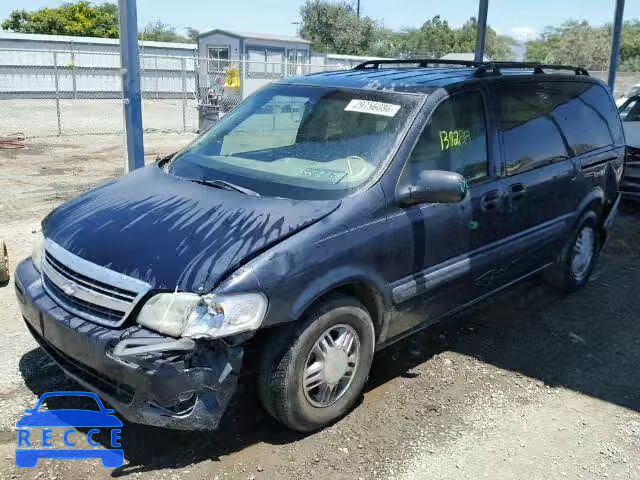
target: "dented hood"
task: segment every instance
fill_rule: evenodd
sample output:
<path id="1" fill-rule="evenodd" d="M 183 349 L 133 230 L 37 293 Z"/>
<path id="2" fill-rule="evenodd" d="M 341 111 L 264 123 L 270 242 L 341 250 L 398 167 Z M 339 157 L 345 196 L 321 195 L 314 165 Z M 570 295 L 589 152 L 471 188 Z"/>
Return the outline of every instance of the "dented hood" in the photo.
<path id="1" fill-rule="evenodd" d="M 86 260 L 151 284 L 153 288 L 186 291 L 209 291 L 226 275 L 263 250 L 326 216 L 338 207 L 340 201 L 307 201 L 251 196 L 201 185 L 168 175 L 155 164 L 102 185 L 64 204 L 52 212 L 43 223 L 44 234 L 63 248 Z"/>

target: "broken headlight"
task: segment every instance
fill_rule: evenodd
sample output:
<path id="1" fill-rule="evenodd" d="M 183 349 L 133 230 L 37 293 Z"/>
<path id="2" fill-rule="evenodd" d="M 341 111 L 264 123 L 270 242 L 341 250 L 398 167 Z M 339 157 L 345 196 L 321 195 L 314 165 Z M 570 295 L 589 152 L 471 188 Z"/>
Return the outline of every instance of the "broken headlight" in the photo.
<path id="1" fill-rule="evenodd" d="M 44 237 L 42 232 L 38 232 L 33 242 L 32 251 L 32 260 L 34 265 L 36 269 L 40 272 L 42 271 L 42 265 L 44 254 Z"/>
<path id="2" fill-rule="evenodd" d="M 143 306 L 137 320 L 139 324 L 153 330 L 173 337 L 208 338 L 217 338 L 257 329 L 263 320 L 267 307 L 267 299 L 262 293 L 253 293 L 222 295 L 213 294 L 201 296 L 189 293 L 162 293 L 154 296 Z"/>

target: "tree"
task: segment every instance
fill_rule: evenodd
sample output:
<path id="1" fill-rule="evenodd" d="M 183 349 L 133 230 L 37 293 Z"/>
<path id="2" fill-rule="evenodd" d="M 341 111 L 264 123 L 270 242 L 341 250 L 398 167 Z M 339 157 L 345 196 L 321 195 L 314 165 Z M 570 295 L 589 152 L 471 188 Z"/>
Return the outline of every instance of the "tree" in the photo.
<path id="1" fill-rule="evenodd" d="M 621 37 L 621 47 L 620 54 L 621 58 L 620 69 L 628 71 L 640 71 L 640 20 L 636 19 L 624 22 Z"/>
<path id="2" fill-rule="evenodd" d="M 496 31 L 489 26 L 487 26 L 485 42 L 485 55 L 493 60 L 502 61 L 513 59 L 514 52 L 513 49 L 516 43 L 514 39 L 505 35 L 498 35 Z M 477 32 L 477 21 L 475 17 L 471 17 L 458 31 L 456 40 L 455 51 L 465 53 L 470 53 L 475 51 Z"/>
<path id="3" fill-rule="evenodd" d="M 191 27 L 187 27 L 186 30 L 189 41 L 193 43 L 197 43 L 197 38 L 200 33 L 200 31 Z"/>
<path id="4" fill-rule="evenodd" d="M 312 42 L 314 50 L 344 54 L 361 54 L 367 51 L 371 46 L 376 26 L 374 21 L 368 17 L 358 17 L 352 5 L 346 2 L 335 2 L 327 0 L 307 0 L 300 10 L 301 18 L 300 36 Z"/>
<path id="5" fill-rule="evenodd" d="M 148 23 L 139 35 L 139 38 L 148 41 L 170 42 L 187 43 L 191 42 L 191 39 L 177 33 L 175 27 L 157 20 L 157 21 Z"/>
<path id="6" fill-rule="evenodd" d="M 55 8 L 44 8 L 31 12 L 24 10 L 15 10 L 11 12 L 8 19 L 2 22 L 2 29 L 23 33 L 66 35 L 117 38 L 118 36 L 118 19 L 117 6 L 112 3 L 105 3 L 94 5 L 85 0 L 74 3 L 67 3 Z"/>
<path id="7" fill-rule="evenodd" d="M 471 53 L 475 51 L 477 24 L 476 19 L 472 17 L 460 28 L 456 29 L 451 27 L 447 21 L 437 15 L 426 21 L 419 29 L 404 29 L 398 32 L 381 29 L 377 30 L 369 54 L 378 56 L 399 57 L 424 57 L 439 58 L 449 53 Z M 495 60 L 507 60 L 513 58 L 513 47 L 516 41 L 509 37 L 498 35 L 490 26 L 487 30 L 486 47 L 486 55 Z"/>
<path id="8" fill-rule="evenodd" d="M 547 27 L 543 32 L 540 39 L 528 42 L 526 57 L 528 61 L 534 61 L 544 63 L 551 63 L 577 65 L 596 70 L 606 70 L 609 62 L 611 39 L 610 27 L 593 27 L 585 21 L 570 20 L 557 27 Z"/>
<path id="9" fill-rule="evenodd" d="M 595 70 L 607 70 L 609 66 L 612 35 L 612 26 L 608 24 L 600 27 L 594 27 L 583 21 L 571 20 L 558 27 L 546 27 L 539 39 L 528 42 L 526 56 L 527 60 L 545 63 L 560 63 L 583 66 Z M 621 37 L 620 60 L 620 69 L 630 71 L 640 71 L 640 19 L 624 21 Z"/>

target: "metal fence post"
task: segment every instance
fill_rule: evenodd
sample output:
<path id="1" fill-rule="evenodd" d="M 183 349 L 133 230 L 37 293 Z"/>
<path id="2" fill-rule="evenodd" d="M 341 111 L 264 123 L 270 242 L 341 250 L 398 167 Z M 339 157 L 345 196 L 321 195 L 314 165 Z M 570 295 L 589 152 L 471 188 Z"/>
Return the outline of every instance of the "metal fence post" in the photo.
<path id="1" fill-rule="evenodd" d="M 126 171 L 131 171 L 144 166 L 144 154 L 143 131 L 141 100 L 139 51 L 137 36 L 137 13 L 135 0 L 119 0 L 118 5 L 120 32 L 120 41 L 122 76 L 123 105 L 125 125 L 127 158 Z"/>
<path id="2" fill-rule="evenodd" d="M 477 32 L 475 49 L 474 60 L 477 62 L 482 62 L 484 57 L 486 39 L 487 23 L 488 0 L 479 0 L 479 10 L 477 24 Z"/>
<path id="3" fill-rule="evenodd" d="M 624 7 L 624 0 L 616 0 L 615 14 L 613 32 L 608 81 L 608 85 L 612 93 L 614 92 L 616 75 L 619 61 L 620 49 L 620 39 L 622 27 Z"/>
<path id="4" fill-rule="evenodd" d="M 53 52 L 54 72 L 55 96 L 57 122 L 58 136 L 62 135 L 61 119 L 60 100 L 59 84 L 58 65 L 58 59 L 57 52 Z"/>
<path id="5" fill-rule="evenodd" d="M 71 66 L 72 82 L 73 98 L 77 100 L 77 82 L 76 75 L 75 54 L 73 41 L 70 42 L 71 52 L 70 54 L 71 58 Z"/>
<path id="6" fill-rule="evenodd" d="M 242 101 L 245 97 L 246 86 L 247 76 L 247 70 L 249 67 L 248 59 L 248 55 L 239 55 L 240 60 L 241 78 L 240 98 Z"/>
<path id="7" fill-rule="evenodd" d="M 186 66 L 186 59 L 182 57 L 181 62 L 182 88 L 182 112 L 183 132 L 187 132 L 186 119 L 187 99 L 186 95 L 187 89 Z"/>

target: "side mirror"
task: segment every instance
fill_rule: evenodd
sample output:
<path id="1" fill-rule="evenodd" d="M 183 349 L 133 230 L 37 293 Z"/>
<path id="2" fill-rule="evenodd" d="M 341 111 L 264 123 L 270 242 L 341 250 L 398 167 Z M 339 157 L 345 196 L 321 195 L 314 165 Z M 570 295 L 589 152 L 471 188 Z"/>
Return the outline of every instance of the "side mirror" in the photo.
<path id="1" fill-rule="evenodd" d="M 398 201 L 402 204 L 407 205 L 411 205 L 423 203 L 456 203 L 462 201 L 466 196 L 468 189 L 467 183 L 464 177 L 456 172 L 436 170 L 422 170 L 417 175 L 410 179 L 410 183 L 400 188 L 398 192 Z"/>

